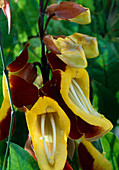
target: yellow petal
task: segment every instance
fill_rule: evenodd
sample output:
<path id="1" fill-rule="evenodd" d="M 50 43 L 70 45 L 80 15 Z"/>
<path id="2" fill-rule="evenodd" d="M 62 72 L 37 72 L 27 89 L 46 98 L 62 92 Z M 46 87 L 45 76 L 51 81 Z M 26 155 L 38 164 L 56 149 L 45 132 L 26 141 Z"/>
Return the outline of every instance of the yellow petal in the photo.
<path id="1" fill-rule="evenodd" d="M 66 160 L 67 156 L 67 137 L 69 133 L 70 129 L 70 123 L 68 118 L 64 112 L 59 106 L 56 101 L 48 97 L 40 97 L 30 111 L 27 110 L 26 114 L 26 118 L 27 124 L 32 140 L 34 149 L 37 159 L 40 169 L 44 169 L 51 170 L 49 169 L 55 170 L 59 169 L 59 166 L 62 170 L 65 165 Z M 56 131 L 56 149 L 54 157 L 54 162 L 49 163 L 48 158 L 46 152 L 46 150 L 43 139 L 42 135 L 43 135 L 42 131 L 44 124 L 42 120 L 45 118 L 43 118 L 44 114 L 46 116 L 45 131 L 45 136 L 47 141 L 46 144 L 49 148 L 47 149 L 52 150 L 53 141 L 52 143 L 53 137 L 51 136 L 53 136 L 51 131 L 53 131 L 51 127 L 50 123 L 47 116 L 50 114 L 52 114 L 55 123 Z"/>
<path id="2" fill-rule="evenodd" d="M 89 24 L 91 21 L 90 11 L 87 7 L 87 10 L 84 12 L 73 18 L 69 19 L 70 21 L 80 24 L 84 25 L 85 24 Z"/>
<path id="3" fill-rule="evenodd" d="M 3 77 L 3 99 L 4 97 L 2 105 L 0 109 L 0 121 L 1 121 L 7 116 L 7 112 L 10 107 L 10 104 L 8 92 L 6 80 L 4 74 Z"/>
<path id="4" fill-rule="evenodd" d="M 72 34 L 74 35 L 69 36 L 74 42 L 80 45 L 81 44 L 84 50 L 85 54 L 87 58 L 93 58 L 98 56 L 99 54 L 97 41 L 96 37 L 91 37 L 84 34 L 76 33 Z"/>
<path id="5" fill-rule="evenodd" d="M 90 102 L 89 97 L 89 77 L 87 71 L 84 69 L 78 69 L 72 68 L 67 66 L 67 70 L 66 68 L 65 72 L 61 72 L 61 88 L 60 92 L 62 96 L 63 99 L 69 108 L 72 110 L 74 114 L 78 116 L 77 119 L 77 125 L 79 129 L 80 132 L 85 134 L 86 139 L 91 141 L 96 140 L 104 135 L 109 131 L 111 130 L 113 126 L 112 125 L 110 121 L 104 117 L 104 115 L 99 114 L 93 107 Z"/>
<path id="6" fill-rule="evenodd" d="M 8 92 L 6 83 L 5 76 L 3 76 L 3 97 L 4 97 L 1 108 L 0 109 L 0 140 L 5 140 L 3 139 L 7 138 L 8 134 L 9 134 L 9 130 L 11 115 L 10 104 Z"/>
<path id="7" fill-rule="evenodd" d="M 56 46 L 57 47 L 61 54 L 56 54 L 62 61 L 68 65 L 73 66 L 71 67 L 81 68 L 85 68 L 87 65 L 87 63 L 84 51 L 82 47 L 82 45 L 77 44 L 69 38 L 68 37 L 64 38 L 59 37 L 58 39 L 53 39 L 53 41 Z"/>
<path id="8" fill-rule="evenodd" d="M 79 164 L 82 169 L 86 169 L 99 170 L 112 170 L 112 166 L 110 162 L 96 149 L 95 148 L 92 144 L 84 139 L 84 137 L 82 137 L 81 140 L 78 145 L 78 150 L 79 160 Z"/>

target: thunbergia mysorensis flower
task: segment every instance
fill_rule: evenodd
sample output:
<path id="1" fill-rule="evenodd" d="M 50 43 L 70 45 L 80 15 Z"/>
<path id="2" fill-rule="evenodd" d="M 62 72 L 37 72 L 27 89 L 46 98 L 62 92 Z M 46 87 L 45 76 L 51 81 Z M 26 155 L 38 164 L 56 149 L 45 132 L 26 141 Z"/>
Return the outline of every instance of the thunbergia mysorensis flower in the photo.
<path id="1" fill-rule="evenodd" d="M 54 20 L 65 20 L 73 22 L 80 24 L 89 24 L 91 22 L 90 11 L 88 8 L 85 8 L 78 4 L 74 2 L 61 2 L 58 4 L 53 4 L 49 6 L 48 5 L 47 12 L 46 10 L 48 16 L 50 16 L 54 14 L 55 15 L 51 18 Z"/>
<path id="2" fill-rule="evenodd" d="M 81 168 L 81 169 L 86 170 L 112 170 L 112 167 L 110 162 L 97 150 L 95 148 L 90 142 L 86 141 L 84 137 L 81 138 L 81 140 L 80 138 L 78 142 L 77 140 L 78 146 L 78 152 L 79 164 Z"/>
<path id="3" fill-rule="evenodd" d="M 68 118 L 64 112 L 55 100 L 49 97 L 43 96 L 44 97 L 40 97 L 31 109 L 31 110 L 26 109 L 26 118 L 27 124 L 32 141 L 33 146 L 38 163 L 40 168 L 49 170 L 52 169 L 56 170 L 59 169 L 63 169 L 63 166 L 64 168 L 67 157 L 67 139 L 70 129 L 70 122 Z"/>
<path id="4" fill-rule="evenodd" d="M 36 69 L 33 64 L 29 63 L 28 62 L 28 49 L 29 43 L 22 52 L 19 57 L 17 57 L 15 61 L 8 65 L 9 75 L 9 79 L 11 91 L 12 99 L 13 103 L 17 108 L 21 108 L 24 106 L 29 106 L 34 104 L 38 98 L 38 91 L 37 87 L 33 85 L 33 83 L 37 75 Z M 9 98 L 6 81 L 4 74 L 3 76 L 3 97 L 4 97 L 2 105 L 0 109 L 0 140 L 1 140 L 5 139 L 8 135 L 9 131 L 10 119 L 11 115 L 10 103 Z M 6 128 L 3 128 L 4 127 Z"/>
<path id="5" fill-rule="evenodd" d="M 63 62 L 72 67 L 80 68 L 84 68 L 87 66 L 87 62 L 86 57 L 89 58 L 93 58 L 98 56 L 99 54 L 98 48 L 97 41 L 96 37 L 91 37 L 84 34 L 76 33 L 73 34 L 73 35 L 65 37 L 66 36 L 56 37 L 49 35 L 45 36 L 43 40 L 46 45 L 47 49 L 58 56 Z"/>
<path id="6" fill-rule="evenodd" d="M 65 63 L 73 67 L 80 68 L 85 68 L 87 66 L 87 62 L 85 54 L 81 44 L 80 45 L 74 42 L 71 38 L 67 37 L 54 37 L 50 35 L 46 35 L 48 36 L 45 36 L 43 40 L 46 45 L 47 49 L 55 54 Z"/>
<path id="7" fill-rule="evenodd" d="M 0 0 L 0 9 L 1 7 L 8 21 L 8 32 L 10 33 L 11 22 L 11 18 L 10 5 L 8 0 Z"/>
<path id="8" fill-rule="evenodd" d="M 112 129 L 112 125 L 110 121 L 105 118 L 104 115 L 99 114 L 93 107 L 90 102 L 89 97 L 89 77 L 87 71 L 84 69 L 76 69 L 66 65 L 67 64 L 60 64 L 62 63 L 61 59 L 59 62 L 54 54 L 50 54 L 49 56 L 48 54 L 48 60 L 52 62 L 49 64 L 52 64 L 52 69 L 56 69 L 54 72 L 53 70 L 53 75 L 51 81 L 47 82 L 41 89 L 41 92 L 43 92 L 43 94 L 47 95 L 55 99 L 59 104 L 68 116 L 70 118 L 71 124 L 71 130 L 69 135 L 70 137 L 75 139 L 81 137 L 81 134 L 85 134 L 84 135 L 86 139 L 91 141 L 96 140 L 106 134 L 106 133 Z M 58 66 L 58 67 L 63 70 L 57 70 L 56 68 Z M 55 62 L 57 60 L 59 64 L 55 63 Z M 64 68 L 60 66 L 60 65 L 64 66 Z M 54 58 L 54 62 L 53 61 L 53 57 Z M 77 133 L 76 129 L 78 129 Z M 80 132 L 78 135 L 78 131 Z"/>

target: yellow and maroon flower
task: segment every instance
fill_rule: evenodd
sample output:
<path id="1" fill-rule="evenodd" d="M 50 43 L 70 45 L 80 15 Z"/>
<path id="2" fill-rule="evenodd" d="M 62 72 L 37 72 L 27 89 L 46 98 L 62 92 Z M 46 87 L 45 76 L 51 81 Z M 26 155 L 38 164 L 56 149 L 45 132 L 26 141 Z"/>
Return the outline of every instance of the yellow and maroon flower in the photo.
<path id="1" fill-rule="evenodd" d="M 48 16 L 50 16 L 54 14 L 55 15 L 51 18 L 54 20 L 64 20 L 74 22 L 80 24 L 89 24 L 91 22 L 90 11 L 88 8 L 85 8 L 78 4 L 74 2 L 61 2 L 58 4 L 53 4 L 49 6 L 48 5 L 47 12 L 46 10 Z"/>
<path id="2" fill-rule="evenodd" d="M 69 37 L 54 37 L 50 35 L 46 35 L 48 36 L 45 36 L 43 40 L 46 45 L 47 49 L 53 53 L 57 55 L 57 57 L 59 57 L 62 61 L 68 65 L 73 66 L 71 67 L 81 68 L 85 68 L 87 66 L 87 62 L 84 51 L 81 44 L 80 45 L 76 43 Z"/>
<path id="3" fill-rule="evenodd" d="M 43 86 L 40 91 L 41 91 L 41 96 L 43 92 L 43 94 L 51 97 L 56 100 L 61 107 L 65 112 L 69 118 L 71 122 L 71 128 L 69 136 L 74 139 L 78 139 L 80 137 L 84 134 L 85 138 L 90 141 L 92 141 L 96 140 L 104 135 L 109 131 L 112 129 L 112 125 L 110 121 L 105 118 L 104 115 L 99 114 L 93 107 L 90 102 L 89 97 L 89 77 L 87 71 L 84 69 L 78 69 L 68 66 L 59 59 L 58 60 L 56 55 L 50 52 L 47 56 L 50 63 L 52 67 L 53 73 L 52 79 Z"/>
<path id="4" fill-rule="evenodd" d="M 11 92 L 13 104 L 18 108 L 23 108 L 23 106 L 30 106 L 34 104 L 37 101 L 38 97 L 38 90 L 37 88 L 33 83 L 37 75 L 37 71 L 33 64 L 29 63 L 28 62 L 28 49 L 29 43 L 22 52 L 19 57 L 17 57 L 15 61 L 8 65 L 7 69 L 9 70 L 9 79 Z M 10 104 L 7 86 L 6 82 L 5 75 L 3 75 L 3 97 L 4 97 L 2 105 L 0 109 L 0 140 L 2 140 L 8 136 L 8 134 L 9 130 L 11 113 Z M 6 130 L 3 128 L 4 126 L 6 129 Z"/>
<path id="5" fill-rule="evenodd" d="M 78 150 L 79 166 L 82 168 L 80 169 L 86 170 L 88 169 L 91 170 L 89 169 L 94 170 L 112 170 L 112 166 L 110 162 L 96 149 L 95 148 L 90 142 L 86 141 L 84 137 L 82 137 L 78 142 Z"/>
<path id="6" fill-rule="evenodd" d="M 96 37 L 91 37 L 84 34 L 76 33 L 73 34 L 73 35 L 65 37 L 65 36 L 56 37 L 49 35 L 45 36 L 43 40 L 46 45 L 47 49 L 53 53 L 59 58 L 66 64 L 72 67 L 79 68 L 84 68 L 87 66 L 87 62 L 86 58 L 93 58 L 98 56 L 99 54 L 98 48 L 97 41 Z"/>
<path id="7" fill-rule="evenodd" d="M 43 96 L 44 97 L 40 97 L 31 109 L 31 110 L 26 109 L 26 118 L 27 124 L 32 141 L 33 146 L 34 150 L 38 163 L 39 167 L 42 169 L 46 169 L 48 170 L 53 169 L 55 170 L 64 168 L 67 157 L 67 139 L 70 129 L 70 122 L 68 118 L 64 112 L 55 100 L 49 97 Z"/>

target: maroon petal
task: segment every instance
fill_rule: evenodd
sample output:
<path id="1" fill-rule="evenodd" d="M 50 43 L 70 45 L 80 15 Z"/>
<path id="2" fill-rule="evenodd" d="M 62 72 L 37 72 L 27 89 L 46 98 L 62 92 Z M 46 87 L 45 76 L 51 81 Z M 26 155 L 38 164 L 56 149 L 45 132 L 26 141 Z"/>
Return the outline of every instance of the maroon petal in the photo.
<path id="1" fill-rule="evenodd" d="M 28 61 L 28 48 L 30 44 L 28 43 L 22 52 L 12 63 L 7 66 L 7 69 L 11 72 L 17 72 L 24 68 L 25 64 L 26 65 Z"/>
<path id="2" fill-rule="evenodd" d="M 25 80 L 29 83 L 33 83 L 35 80 L 37 76 L 37 70 L 35 66 L 33 66 L 35 65 L 31 63 L 27 63 L 23 70 L 20 71 L 17 75 Z"/>
<path id="3" fill-rule="evenodd" d="M 10 107 L 7 111 L 6 115 L 4 119 L 0 120 L 0 141 L 1 141 L 8 137 L 9 133 L 10 124 L 11 118 L 11 109 Z M 14 123 L 12 133 L 14 132 L 15 126 L 15 120 L 14 118 Z"/>
<path id="4" fill-rule="evenodd" d="M 47 58 L 52 70 L 59 69 L 63 70 L 64 72 L 65 70 L 66 65 L 67 66 L 63 61 L 58 58 L 60 57 L 57 57 L 54 53 L 51 52 L 46 54 L 47 56 Z"/>
<path id="5" fill-rule="evenodd" d="M 105 131 L 102 127 L 91 125 L 79 117 L 77 117 L 77 123 L 78 131 L 79 129 L 80 133 L 85 134 L 85 138 L 89 139 L 94 138 L 94 137 L 99 135 L 100 134 L 104 132 L 102 131 Z"/>
<path id="6" fill-rule="evenodd" d="M 48 50 L 56 54 L 61 54 L 59 50 L 57 48 L 52 39 L 50 35 L 48 35 L 44 37 L 43 40 Z"/>
<path id="7" fill-rule="evenodd" d="M 11 90 L 12 97 L 13 103 L 16 107 L 20 108 L 24 106 L 32 105 L 37 101 L 38 97 L 38 90 L 36 86 L 32 84 L 30 84 L 20 77 L 15 75 L 11 75 L 9 78 Z"/>
<path id="8" fill-rule="evenodd" d="M 55 13 L 57 17 L 64 19 L 69 19 L 73 18 L 82 13 L 86 11 L 87 9 L 74 2 L 60 2 L 59 5 L 58 4 L 55 8 Z"/>
<path id="9" fill-rule="evenodd" d="M 80 166 L 83 167 L 83 170 L 87 170 L 88 169 L 89 170 L 93 170 L 93 165 L 94 159 L 90 153 L 88 151 L 84 144 L 81 142 L 78 146 L 78 153 Z"/>

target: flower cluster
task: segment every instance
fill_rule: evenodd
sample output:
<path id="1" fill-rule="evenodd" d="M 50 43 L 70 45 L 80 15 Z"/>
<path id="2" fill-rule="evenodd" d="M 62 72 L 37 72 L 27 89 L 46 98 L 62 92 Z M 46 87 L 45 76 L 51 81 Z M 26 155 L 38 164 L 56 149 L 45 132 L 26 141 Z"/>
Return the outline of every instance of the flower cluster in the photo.
<path id="1" fill-rule="evenodd" d="M 87 67 L 87 58 L 93 58 L 99 55 L 98 47 L 96 38 L 75 32 L 73 35 L 67 36 L 60 36 L 44 35 L 43 41 L 47 48 L 47 52 L 46 55 L 52 71 L 52 79 L 47 81 L 39 90 L 33 83 L 37 76 L 36 67 L 32 64 L 28 62 L 28 44 L 18 58 L 8 66 L 9 74 L 9 78 L 13 102 L 13 103 L 19 110 L 24 107 L 27 125 L 29 130 L 29 137 L 25 147 L 38 163 L 40 169 L 46 170 L 55 169 L 53 170 L 66 169 L 72 169 L 67 161 L 67 142 L 68 138 L 76 141 L 77 145 L 77 149 L 79 156 L 79 164 L 81 168 L 87 170 L 87 169 L 102 170 L 106 168 L 111 170 L 111 165 L 107 159 L 94 148 L 91 142 L 100 138 L 112 129 L 112 123 L 94 109 L 90 101 L 89 95 L 90 91 L 89 82 L 89 75 L 85 68 Z M 62 3 L 50 5 L 47 9 L 46 12 L 48 16 L 55 20 L 64 20 L 78 23 L 79 24 L 87 24 L 91 22 L 90 14 L 90 10 L 79 5 L 73 2 L 60 2 Z M 2 140 L 8 135 L 9 125 L 8 121 L 10 117 L 10 105 L 7 88 L 6 87 L 5 79 L 3 76 L 3 86 L 4 98 L 2 106 L 0 110 L 0 139 Z M 6 133 L 3 132 L 3 123 L 8 125 Z"/>

